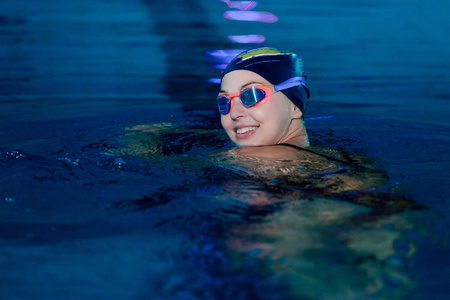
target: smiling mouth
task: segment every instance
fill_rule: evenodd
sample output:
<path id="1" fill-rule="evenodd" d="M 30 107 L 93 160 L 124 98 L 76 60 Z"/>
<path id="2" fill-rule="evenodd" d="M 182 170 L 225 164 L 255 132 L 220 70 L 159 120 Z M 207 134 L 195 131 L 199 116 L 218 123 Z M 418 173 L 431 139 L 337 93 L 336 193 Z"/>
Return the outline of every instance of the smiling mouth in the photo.
<path id="1" fill-rule="evenodd" d="M 244 134 L 255 130 L 259 128 L 258 127 L 252 126 L 248 127 L 246 127 L 237 129 L 236 132 L 238 134 Z"/>

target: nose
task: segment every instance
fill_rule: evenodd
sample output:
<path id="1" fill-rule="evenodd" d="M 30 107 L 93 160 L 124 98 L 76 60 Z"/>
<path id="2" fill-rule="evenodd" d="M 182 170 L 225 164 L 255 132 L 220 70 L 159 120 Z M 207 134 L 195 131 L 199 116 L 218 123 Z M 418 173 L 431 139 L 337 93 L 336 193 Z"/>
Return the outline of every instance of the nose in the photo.
<path id="1" fill-rule="evenodd" d="M 234 120 L 245 116 L 246 110 L 246 109 L 242 104 L 239 98 L 239 96 L 237 96 L 232 99 L 232 104 L 230 113 L 230 117 Z"/>

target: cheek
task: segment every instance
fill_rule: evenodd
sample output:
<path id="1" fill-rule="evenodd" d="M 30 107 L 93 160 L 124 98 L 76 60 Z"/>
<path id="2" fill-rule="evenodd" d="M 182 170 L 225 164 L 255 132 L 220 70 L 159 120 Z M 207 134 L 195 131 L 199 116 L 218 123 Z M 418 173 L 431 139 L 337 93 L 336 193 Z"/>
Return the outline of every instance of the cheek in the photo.
<path id="1" fill-rule="evenodd" d="M 252 117 L 263 125 L 265 134 L 269 138 L 276 138 L 285 135 L 289 128 L 292 119 L 289 106 L 281 99 L 272 99 L 273 101 L 269 101 L 260 107 L 255 107 L 255 110 L 252 111 Z"/>
<path id="2" fill-rule="evenodd" d="M 263 123 L 266 122 L 271 119 L 272 115 L 272 113 L 271 113 L 273 109 L 272 105 L 270 105 L 268 101 L 266 103 L 259 105 L 254 106 L 248 110 L 249 115 L 251 118 L 259 123 Z"/>
<path id="3" fill-rule="evenodd" d="M 281 122 L 282 124 L 284 120 L 289 119 L 289 115 L 288 110 L 283 100 L 278 97 L 272 96 L 273 98 L 261 105 L 258 105 L 251 109 L 251 114 L 254 119 L 262 123 L 276 123 Z"/>
<path id="4" fill-rule="evenodd" d="M 232 121 L 229 115 L 229 114 L 227 115 L 221 115 L 221 121 L 222 127 L 226 130 L 230 129 L 231 127 L 232 129 Z"/>

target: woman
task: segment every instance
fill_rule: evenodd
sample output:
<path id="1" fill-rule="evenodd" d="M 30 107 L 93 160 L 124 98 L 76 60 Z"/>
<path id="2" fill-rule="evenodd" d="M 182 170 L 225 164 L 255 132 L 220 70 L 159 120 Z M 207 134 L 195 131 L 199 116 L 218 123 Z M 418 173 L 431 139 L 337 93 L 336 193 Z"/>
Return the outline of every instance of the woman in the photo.
<path id="1" fill-rule="evenodd" d="M 260 178 L 273 179 L 286 186 L 293 186 L 303 190 L 316 191 L 322 194 L 335 194 L 348 191 L 362 191 L 385 186 L 388 181 L 385 171 L 373 168 L 371 159 L 361 156 L 352 155 L 329 147 L 310 146 L 303 118 L 310 94 L 305 81 L 306 76 L 303 70 L 303 61 L 295 53 L 283 51 L 269 47 L 263 47 L 248 50 L 240 54 L 229 63 L 222 74 L 221 89 L 217 98 L 222 125 L 229 137 L 238 147 L 229 151 L 222 161 L 229 166 L 235 166 L 249 174 Z"/>
<path id="2" fill-rule="evenodd" d="M 221 90 L 217 98 L 222 125 L 233 142 L 240 146 L 255 146 L 281 144 L 289 144 L 301 147 L 310 146 L 303 119 L 305 104 L 310 95 L 305 82 L 306 76 L 302 69 L 303 64 L 301 59 L 294 53 L 280 51 L 274 48 L 264 47 L 246 51 L 240 54 L 229 63 L 222 75 Z"/>

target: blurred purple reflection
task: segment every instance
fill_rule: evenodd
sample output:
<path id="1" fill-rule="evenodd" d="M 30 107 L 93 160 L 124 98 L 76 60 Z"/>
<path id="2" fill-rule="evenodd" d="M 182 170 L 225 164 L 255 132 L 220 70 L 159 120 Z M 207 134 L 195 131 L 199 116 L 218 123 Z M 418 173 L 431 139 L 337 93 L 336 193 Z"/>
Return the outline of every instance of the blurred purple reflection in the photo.
<path id="1" fill-rule="evenodd" d="M 220 84 L 221 83 L 221 79 L 219 78 L 209 78 L 207 79 L 206 80 L 206 81 L 212 83 L 216 84 Z"/>
<path id="2" fill-rule="evenodd" d="M 231 49 L 227 50 L 214 50 L 206 51 L 205 55 L 207 55 L 209 61 L 219 64 L 227 64 L 236 56 L 244 51 L 245 50 L 239 49 Z"/>
<path id="3" fill-rule="evenodd" d="M 231 8 L 237 9 L 240 10 L 250 10 L 254 9 L 257 5 L 258 3 L 255 1 L 221 1 L 227 3 L 227 5 Z"/>
<path id="4" fill-rule="evenodd" d="M 267 39 L 262 35 L 229 35 L 228 37 L 232 42 L 236 43 L 240 43 L 244 44 L 249 43 L 261 43 L 265 41 Z"/>
<path id="5" fill-rule="evenodd" d="M 225 64 L 213 64 L 213 66 L 214 68 L 222 70 L 226 68 L 227 64 L 223 63 Z"/>
<path id="6" fill-rule="evenodd" d="M 269 23 L 273 23 L 277 21 L 278 21 L 278 17 L 273 14 L 269 12 L 257 11 L 227 11 L 224 13 L 224 17 L 231 20 L 246 21 L 251 21 Z"/>
<path id="7" fill-rule="evenodd" d="M 206 51 L 205 55 L 206 55 L 208 61 L 210 62 L 212 67 L 222 70 L 226 68 L 227 64 L 236 56 L 244 51 L 245 50 L 239 49 L 231 49 L 229 50 L 214 50 Z"/>

